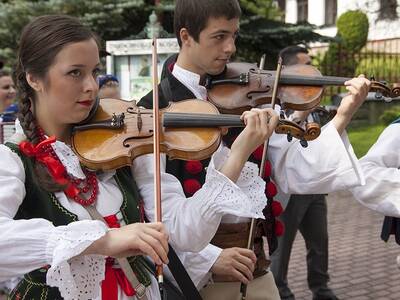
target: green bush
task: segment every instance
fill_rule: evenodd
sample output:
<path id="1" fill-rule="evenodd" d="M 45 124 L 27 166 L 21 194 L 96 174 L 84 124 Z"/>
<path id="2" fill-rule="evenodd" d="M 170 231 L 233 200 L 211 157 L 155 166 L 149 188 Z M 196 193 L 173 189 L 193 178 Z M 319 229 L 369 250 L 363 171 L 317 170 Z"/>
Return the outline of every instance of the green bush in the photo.
<path id="1" fill-rule="evenodd" d="M 358 10 L 353 11 L 348 11 L 342 14 L 337 20 L 336 24 L 338 31 L 338 35 L 341 39 L 343 47 L 350 51 L 356 52 L 360 50 L 364 47 L 367 41 L 368 36 L 369 24 L 366 14 Z"/>
<path id="2" fill-rule="evenodd" d="M 346 12 L 339 17 L 336 23 L 338 31 L 334 41 L 330 45 L 321 63 L 321 69 L 325 75 L 331 75 L 351 77 L 355 75 L 355 71 L 357 67 L 357 63 L 355 57 L 355 53 L 365 46 L 367 40 L 369 27 L 368 18 L 363 12 L 357 10 L 355 11 L 350 11 Z"/>

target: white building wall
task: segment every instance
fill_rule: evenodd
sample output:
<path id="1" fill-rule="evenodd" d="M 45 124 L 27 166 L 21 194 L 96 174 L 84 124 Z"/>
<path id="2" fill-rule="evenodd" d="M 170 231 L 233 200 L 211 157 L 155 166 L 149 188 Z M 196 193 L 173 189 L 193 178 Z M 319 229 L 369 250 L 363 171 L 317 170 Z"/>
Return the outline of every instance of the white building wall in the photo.
<path id="1" fill-rule="evenodd" d="M 308 0 L 308 22 L 315 25 L 319 26 L 323 26 L 325 23 L 325 1 L 323 0 Z"/>
<path id="2" fill-rule="evenodd" d="M 378 15 L 378 11 L 380 7 L 380 1 L 376 0 L 337 0 L 337 16 L 339 16 L 343 13 L 349 10 L 354 10 L 358 9 L 366 13 L 368 17 L 370 27 L 368 39 L 371 40 L 378 40 L 385 39 L 400 38 L 400 19 L 394 20 L 381 20 L 377 21 Z M 309 0 L 308 21 L 312 24 L 319 26 L 323 25 L 325 21 L 325 0 Z M 287 0 L 286 5 L 286 21 L 289 23 L 296 23 L 297 19 L 297 0 Z M 323 27 L 317 30 L 318 33 L 328 36 L 335 36 L 337 31 L 335 26 Z M 398 13 L 400 17 L 400 0 L 397 0 L 399 5 L 398 9 Z"/>
<path id="3" fill-rule="evenodd" d="M 285 18 L 285 22 L 288 23 L 297 23 L 297 0 L 286 0 L 286 5 Z"/>

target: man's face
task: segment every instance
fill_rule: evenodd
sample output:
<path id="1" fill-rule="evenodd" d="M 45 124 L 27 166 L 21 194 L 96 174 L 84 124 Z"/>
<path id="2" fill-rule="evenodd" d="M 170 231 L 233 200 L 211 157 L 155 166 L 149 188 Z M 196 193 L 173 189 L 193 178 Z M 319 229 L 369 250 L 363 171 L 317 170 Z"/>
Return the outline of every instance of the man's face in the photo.
<path id="1" fill-rule="evenodd" d="M 185 45 L 191 66 L 191 70 L 200 75 L 208 74 L 215 75 L 221 73 L 224 69 L 229 60 L 236 50 L 235 42 L 239 28 L 239 19 L 236 18 L 229 20 L 223 17 L 217 18 L 209 18 L 207 25 L 200 33 L 198 43 L 191 37 L 189 37 L 188 41 Z"/>

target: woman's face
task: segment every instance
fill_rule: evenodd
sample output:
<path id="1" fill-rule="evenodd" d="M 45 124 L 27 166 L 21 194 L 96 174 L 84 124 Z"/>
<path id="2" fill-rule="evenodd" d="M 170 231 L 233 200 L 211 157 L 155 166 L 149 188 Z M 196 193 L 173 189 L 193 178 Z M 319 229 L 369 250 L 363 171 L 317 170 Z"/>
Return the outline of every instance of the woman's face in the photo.
<path id="1" fill-rule="evenodd" d="M 0 113 L 4 111 L 8 106 L 12 104 L 16 96 L 16 93 L 14 84 L 12 78 L 9 76 L 3 76 L 1 77 L 0 78 Z"/>
<path id="2" fill-rule="evenodd" d="M 99 68 L 99 53 L 97 45 L 94 39 L 68 44 L 57 54 L 44 79 L 40 79 L 36 80 L 37 86 L 34 86 L 36 93 L 35 114 L 40 123 L 46 122 L 52 126 L 63 126 L 80 122 L 87 117 L 93 105 L 98 92 L 98 86 L 96 79 Z"/>

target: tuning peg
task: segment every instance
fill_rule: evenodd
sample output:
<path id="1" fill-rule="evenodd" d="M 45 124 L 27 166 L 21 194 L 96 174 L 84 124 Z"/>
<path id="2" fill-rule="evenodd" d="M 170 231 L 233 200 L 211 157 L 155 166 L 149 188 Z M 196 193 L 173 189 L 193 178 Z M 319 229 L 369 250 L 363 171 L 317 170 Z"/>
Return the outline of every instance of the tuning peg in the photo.
<path id="1" fill-rule="evenodd" d="M 303 148 L 309 147 L 308 146 L 308 142 L 305 140 L 300 140 L 300 143 Z"/>
<path id="2" fill-rule="evenodd" d="M 293 137 L 289 131 L 287 134 L 287 138 L 288 142 L 291 142 L 293 138 Z"/>
<path id="3" fill-rule="evenodd" d="M 383 94 L 379 91 L 376 91 L 375 96 L 376 99 L 382 99 L 383 98 Z"/>

